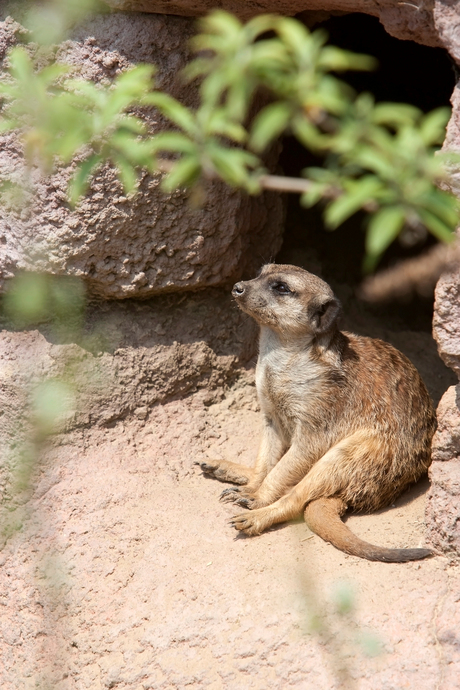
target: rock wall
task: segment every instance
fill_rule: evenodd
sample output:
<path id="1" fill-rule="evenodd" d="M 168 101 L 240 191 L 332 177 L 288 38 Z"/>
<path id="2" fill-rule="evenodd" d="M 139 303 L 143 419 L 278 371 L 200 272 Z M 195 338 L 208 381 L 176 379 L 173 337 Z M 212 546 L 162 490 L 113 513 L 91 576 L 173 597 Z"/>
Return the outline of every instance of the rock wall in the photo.
<path id="1" fill-rule="evenodd" d="M 263 0 L 257 3 L 252 0 L 227 0 L 218 6 L 233 13 L 244 19 L 266 12 L 272 12 L 289 16 L 300 15 L 308 22 L 322 21 L 329 16 L 359 12 L 377 17 L 390 35 L 403 40 L 412 40 L 427 46 L 445 47 L 455 59 L 460 60 L 459 32 L 460 22 L 460 9 L 457 0 L 416 0 L 412 2 L 398 2 L 398 0 Z M 214 0 L 197 0 L 193 3 L 188 0 L 103 0 L 107 5 L 116 10 L 134 10 L 149 13 L 162 13 L 189 16 L 203 15 L 216 7 Z"/>
<path id="2" fill-rule="evenodd" d="M 272 12 L 285 15 L 296 15 L 301 13 L 306 20 L 323 20 L 333 14 L 346 14 L 354 12 L 360 12 L 378 17 L 389 33 L 397 38 L 413 40 L 431 46 L 442 46 L 435 26 L 434 15 L 434 4 L 431 0 L 427 2 L 401 3 L 396 0 L 265 0 L 256 3 L 252 0 L 226 0 L 220 7 L 245 19 L 263 13 Z M 106 4 L 115 9 L 194 16 L 205 14 L 216 7 L 214 0 L 198 0 L 192 3 L 188 0 L 103 0 Z M 457 8 L 453 7 L 451 12 L 455 14 Z"/>
<path id="3" fill-rule="evenodd" d="M 0 211 L 0 288 L 20 269 L 79 276 L 84 279 L 91 292 L 107 299 L 142 298 L 166 292 L 181 292 L 205 287 L 228 285 L 259 266 L 262 259 L 276 254 L 281 242 L 284 215 L 281 197 L 273 193 L 250 197 L 219 182 L 209 183 L 204 207 L 192 209 L 187 193 L 179 190 L 165 196 L 159 187 L 161 176 L 142 175 L 138 194 L 127 198 L 113 169 L 107 164 L 95 177 L 89 193 L 73 212 L 65 199 L 70 170 L 60 170 L 48 179 L 41 178 L 36 170 L 32 173 L 36 191 L 28 206 L 15 212 Z M 107 84 L 119 73 L 136 63 L 152 63 L 158 66 L 157 85 L 191 105 L 196 100 L 195 87 L 182 83 L 179 72 L 189 59 L 188 42 L 194 30 L 194 21 L 179 17 L 118 13 L 95 17 L 82 26 L 59 48 L 58 59 L 78 67 L 79 76 Z M 1 137 L 0 169 L 9 169 L 18 180 L 24 172 L 24 165 L 15 135 Z M 0 24 L 0 58 L 16 40 L 21 28 L 12 22 Z M 153 133 L 166 126 L 154 111 L 144 115 Z"/>
<path id="4" fill-rule="evenodd" d="M 430 538 L 434 546 L 445 553 L 460 557 L 460 384 L 449 388 L 441 400 L 437 410 L 438 428 L 433 441 L 433 462 L 430 470 L 431 486 L 427 508 L 427 521 Z M 439 354 L 447 366 L 453 369 L 460 381 L 460 267 L 445 272 L 436 286 L 433 325 L 433 334 L 437 342 Z M 437 7 L 438 13 L 438 23 L 452 55 L 458 59 L 460 55 L 460 19 L 454 14 L 457 10 L 453 3 L 439 3 Z M 444 148 L 448 150 L 460 150 L 460 84 L 457 84 L 451 99 L 453 111 L 447 130 Z M 460 197 L 460 174 L 453 171 L 451 186 L 453 192 Z M 444 14 L 440 11 L 444 6 Z"/>
<path id="5" fill-rule="evenodd" d="M 460 556 L 460 384 L 449 388 L 442 398 L 437 409 L 438 428 L 433 441 L 433 461 L 430 471 L 431 485 L 427 508 L 427 520 L 430 539 L 435 547 L 446 553 Z M 453 369 L 460 379 L 460 268 L 447 273 L 439 280 L 436 290 L 433 332 L 438 344 L 439 353 L 446 365 Z"/>
<path id="6" fill-rule="evenodd" d="M 59 445 L 63 434 L 73 430 L 113 426 L 122 419 L 146 420 L 155 414 L 158 405 L 202 390 L 206 405 L 220 400 L 226 387 L 247 381 L 244 366 L 253 355 L 257 340 L 255 323 L 238 310 L 225 290 L 211 289 L 191 296 L 169 295 L 142 302 L 124 301 L 113 302 L 99 301 L 89 305 L 83 330 L 77 338 L 58 337 L 49 324 L 32 331 L 17 331 L 5 322 L 0 332 L 0 437 L 1 441 L 0 488 L 7 487 L 10 470 L 24 463 L 24 453 L 36 441 L 38 425 L 33 422 L 33 411 L 38 388 L 46 380 L 57 380 L 65 385 L 76 404 L 66 410 L 63 404 L 58 411 L 58 434 L 53 441 Z"/>

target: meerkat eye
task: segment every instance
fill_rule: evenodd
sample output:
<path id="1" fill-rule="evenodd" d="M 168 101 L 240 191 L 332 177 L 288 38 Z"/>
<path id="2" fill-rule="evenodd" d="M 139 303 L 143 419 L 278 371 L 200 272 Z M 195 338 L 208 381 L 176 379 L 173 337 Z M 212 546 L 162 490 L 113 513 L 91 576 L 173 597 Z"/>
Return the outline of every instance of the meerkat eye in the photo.
<path id="1" fill-rule="evenodd" d="M 283 282 L 278 281 L 270 286 L 275 291 L 280 294 L 287 294 L 292 293 L 292 290 Z"/>

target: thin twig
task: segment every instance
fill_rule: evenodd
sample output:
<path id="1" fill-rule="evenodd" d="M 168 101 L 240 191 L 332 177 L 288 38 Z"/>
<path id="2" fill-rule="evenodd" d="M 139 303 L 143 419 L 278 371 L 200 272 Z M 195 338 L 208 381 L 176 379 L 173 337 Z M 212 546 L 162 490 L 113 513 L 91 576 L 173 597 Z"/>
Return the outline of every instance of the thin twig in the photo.
<path id="1" fill-rule="evenodd" d="M 302 194 L 310 190 L 312 186 L 311 181 L 306 179 L 283 176 L 271 175 L 264 175 L 259 179 L 260 185 L 263 189 L 270 190 L 284 191 L 285 192 Z"/>
<path id="2" fill-rule="evenodd" d="M 273 190 L 290 193 L 302 194 L 310 190 L 312 186 L 311 180 L 301 178 L 275 175 L 271 175 L 267 174 L 260 177 L 259 182 L 261 188 L 267 190 Z M 164 158 L 160 158 L 157 162 L 158 171 L 165 173 L 170 173 L 176 161 Z M 324 196 L 335 198 L 340 192 L 332 187 L 324 192 Z M 211 179 L 218 179 L 218 175 L 212 171 L 205 176 Z"/>

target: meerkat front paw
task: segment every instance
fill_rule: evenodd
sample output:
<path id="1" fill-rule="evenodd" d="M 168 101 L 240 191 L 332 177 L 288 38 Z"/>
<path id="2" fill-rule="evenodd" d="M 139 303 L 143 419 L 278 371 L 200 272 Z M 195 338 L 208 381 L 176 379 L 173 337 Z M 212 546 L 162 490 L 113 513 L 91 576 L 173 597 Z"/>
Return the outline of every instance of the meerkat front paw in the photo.
<path id="1" fill-rule="evenodd" d="M 204 473 L 212 476 L 220 481 L 234 483 L 240 485 L 247 484 L 252 473 L 252 469 L 225 460 L 215 459 L 207 459 L 209 460 L 195 462 L 195 464 L 199 465 Z"/>
<path id="2" fill-rule="evenodd" d="M 211 464 L 211 462 L 201 462 L 197 461 L 193 464 L 199 465 L 203 472 L 207 474 L 213 474 L 216 469 L 218 468 L 218 464 Z"/>
<path id="3" fill-rule="evenodd" d="M 270 512 L 267 508 L 262 508 L 248 513 L 237 515 L 230 520 L 229 524 L 236 529 L 243 532 L 249 536 L 253 536 L 261 534 L 265 530 L 273 524 L 273 522 L 270 516 Z"/>
<path id="4" fill-rule="evenodd" d="M 220 495 L 219 500 L 225 503 L 235 503 L 241 498 L 240 493 L 240 487 L 230 487 L 223 490 Z"/>
<path id="5" fill-rule="evenodd" d="M 254 495 L 249 493 L 242 493 L 233 500 L 235 504 L 247 509 L 252 510 L 262 508 L 267 506 L 268 504 L 262 501 Z"/>
<path id="6" fill-rule="evenodd" d="M 234 504 L 250 510 L 265 507 L 270 504 L 262 501 L 254 494 L 250 492 L 245 488 L 231 487 L 223 491 L 220 496 L 220 501 L 227 503 L 234 503 Z"/>
<path id="7" fill-rule="evenodd" d="M 206 474 L 212 476 L 217 479 L 221 481 L 230 481 L 232 480 L 227 478 L 228 472 L 225 466 L 225 461 L 217 460 L 209 460 L 205 461 L 197 461 L 195 464 L 199 465 L 202 471 Z M 220 466 L 224 463 L 224 467 Z"/>

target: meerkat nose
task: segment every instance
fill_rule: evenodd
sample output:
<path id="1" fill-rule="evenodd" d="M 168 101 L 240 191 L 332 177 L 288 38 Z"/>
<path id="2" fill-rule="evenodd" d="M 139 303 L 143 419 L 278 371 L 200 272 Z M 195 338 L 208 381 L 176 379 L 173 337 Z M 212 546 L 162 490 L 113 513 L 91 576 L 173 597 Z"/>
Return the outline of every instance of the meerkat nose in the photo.
<path id="1" fill-rule="evenodd" d="M 244 294 L 245 290 L 245 288 L 244 283 L 240 282 L 241 283 L 237 283 L 233 286 L 232 293 L 235 296 L 240 296 Z"/>

